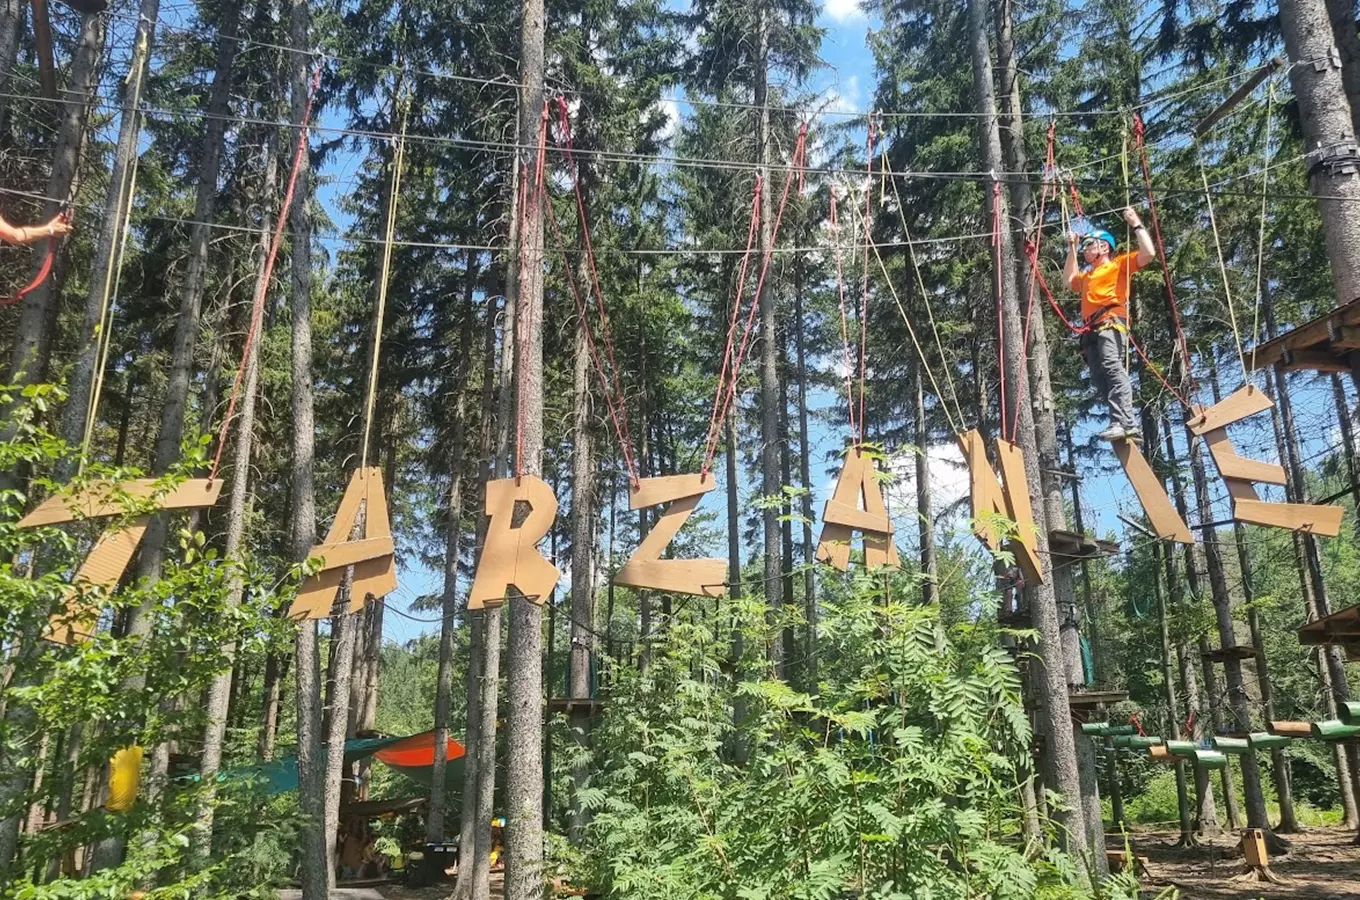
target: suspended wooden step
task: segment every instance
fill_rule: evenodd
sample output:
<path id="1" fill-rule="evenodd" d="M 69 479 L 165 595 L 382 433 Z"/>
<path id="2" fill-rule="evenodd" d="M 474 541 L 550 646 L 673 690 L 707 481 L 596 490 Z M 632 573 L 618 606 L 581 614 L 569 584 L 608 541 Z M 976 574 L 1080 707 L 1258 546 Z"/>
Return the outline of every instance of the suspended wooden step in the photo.
<path id="1" fill-rule="evenodd" d="M 1254 647 L 1243 645 L 1237 645 L 1230 647 L 1219 648 L 1203 652 L 1201 657 L 1208 662 L 1223 663 L 1229 660 L 1252 660 L 1257 658 L 1259 654 Z"/>
<path id="2" fill-rule="evenodd" d="M 1130 749 L 1145 750 L 1164 743 L 1160 736 L 1136 735 L 1120 735 L 1112 738 L 1112 746 L 1117 749 Z"/>
<path id="3" fill-rule="evenodd" d="M 1149 757 L 1155 761 L 1165 763 L 1174 763 L 1176 759 L 1165 744 L 1152 746 L 1148 748 Z"/>
<path id="4" fill-rule="evenodd" d="M 1345 701 L 1339 705 L 1339 717 L 1345 724 L 1355 726 L 1360 724 L 1360 701 Z"/>
<path id="5" fill-rule="evenodd" d="M 1216 736 L 1212 738 L 1213 749 L 1225 754 L 1240 755 L 1248 753 L 1251 748 L 1249 739 L 1226 736 Z"/>
<path id="6" fill-rule="evenodd" d="M 1226 768 L 1228 760 L 1226 755 L 1215 750 L 1197 749 L 1192 755 L 1195 765 L 1200 768 L 1212 770 L 1220 770 Z"/>
<path id="7" fill-rule="evenodd" d="M 1186 544 L 1195 543 L 1188 527 L 1175 508 L 1167 494 L 1163 482 L 1155 474 L 1135 442 L 1131 441 L 1120 441 L 1113 444 L 1116 454 L 1158 538 Z"/>
<path id="8" fill-rule="evenodd" d="M 1252 354 L 1258 367 L 1278 365 L 1287 370 L 1351 371 L 1350 353 L 1360 348 L 1360 309 L 1360 298 L 1340 306 L 1257 347 Z"/>
<path id="9" fill-rule="evenodd" d="M 1268 732 L 1272 735 L 1293 738 L 1309 738 L 1313 737 L 1312 723 L 1302 721 L 1276 720 L 1268 723 Z"/>
<path id="10" fill-rule="evenodd" d="M 598 716 L 604 709 L 606 701 L 600 698 L 549 698 L 547 705 L 548 713 L 564 713 L 570 716 L 577 713 L 583 713 L 590 717 Z"/>
<path id="11" fill-rule="evenodd" d="M 1169 754 L 1176 756 L 1191 756 L 1200 747 L 1197 743 L 1191 740 L 1169 740 L 1164 743 Z"/>
<path id="12" fill-rule="evenodd" d="M 1288 745 L 1293 740 L 1289 736 L 1272 734 L 1268 732 L 1254 732 L 1247 736 L 1251 749 L 1258 751 L 1278 749 Z"/>
<path id="13" fill-rule="evenodd" d="M 1081 730 L 1084 735 L 1093 736 L 1108 736 L 1131 735 L 1136 733 L 1136 727 L 1131 724 L 1113 724 L 1106 722 L 1089 722 L 1081 724 Z"/>
<path id="14" fill-rule="evenodd" d="M 1095 538 L 1085 534 L 1061 529 L 1054 529 L 1049 532 L 1049 547 L 1051 554 L 1071 560 L 1091 559 L 1116 555 L 1120 552 L 1119 543 Z"/>
<path id="15" fill-rule="evenodd" d="M 1348 725 L 1339 719 L 1312 722 L 1311 735 L 1316 739 L 1330 742 L 1349 741 L 1360 739 L 1360 725 Z"/>

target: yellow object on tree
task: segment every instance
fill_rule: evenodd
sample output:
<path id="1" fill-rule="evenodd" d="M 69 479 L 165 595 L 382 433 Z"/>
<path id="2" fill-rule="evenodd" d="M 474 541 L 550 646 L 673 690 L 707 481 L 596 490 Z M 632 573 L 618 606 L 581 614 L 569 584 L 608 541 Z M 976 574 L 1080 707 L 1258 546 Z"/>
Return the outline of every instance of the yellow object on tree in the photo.
<path id="1" fill-rule="evenodd" d="M 109 791 L 105 807 L 109 812 L 123 812 L 129 809 L 135 802 L 140 782 L 141 768 L 144 752 L 141 746 L 134 745 L 117 751 L 110 760 Z"/>

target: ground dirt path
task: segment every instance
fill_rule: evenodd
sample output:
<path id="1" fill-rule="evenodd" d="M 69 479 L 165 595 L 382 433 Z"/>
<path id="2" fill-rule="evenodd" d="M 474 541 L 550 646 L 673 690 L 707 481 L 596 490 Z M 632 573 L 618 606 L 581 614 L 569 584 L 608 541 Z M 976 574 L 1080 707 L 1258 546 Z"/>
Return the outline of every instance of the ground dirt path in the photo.
<path id="1" fill-rule="evenodd" d="M 1271 870 L 1285 882 L 1281 884 L 1233 882 L 1232 878 L 1242 872 L 1244 864 L 1236 848 L 1237 836 L 1228 833 L 1207 842 L 1205 847 L 1187 850 L 1174 847 L 1176 833 L 1131 833 L 1131 843 L 1136 855 L 1148 857 L 1148 871 L 1143 880 L 1146 898 L 1156 897 L 1174 887 L 1183 900 L 1256 900 L 1357 900 L 1360 896 L 1360 846 L 1354 845 L 1355 832 L 1338 828 L 1312 828 L 1301 834 L 1286 836 L 1292 845 L 1288 853 L 1271 858 Z M 1111 837 L 1109 849 L 1123 849 L 1118 837 Z"/>

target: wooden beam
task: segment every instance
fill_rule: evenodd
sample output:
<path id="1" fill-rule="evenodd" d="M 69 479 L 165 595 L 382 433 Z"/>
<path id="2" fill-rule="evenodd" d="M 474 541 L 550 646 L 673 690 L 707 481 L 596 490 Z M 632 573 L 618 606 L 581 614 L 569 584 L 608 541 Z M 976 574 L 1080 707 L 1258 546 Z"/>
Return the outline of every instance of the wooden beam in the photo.
<path id="1" fill-rule="evenodd" d="M 1250 482 L 1264 482 L 1269 484 L 1286 485 L 1286 473 L 1281 465 L 1250 459 L 1238 455 L 1225 430 L 1221 428 L 1207 432 L 1203 435 L 1206 444 L 1224 480 L 1238 479 Z"/>
<path id="2" fill-rule="evenodd" d="M 1285 351 L 1311 348 L 1328 341 L 1329 331 L 1333 325 L 1360 325 L 1360 297 L 1340 307 L 1329 311 L 1255 348 L 1252 352 L 1257 368 L 1273 365 L 1281 360 Z"/>
<path id="3" fill-rule="evenodd" d="M 1194 435 L 1202 435 L 1209 431 L 1221 428 L 1257 413 L 1270 409 L 1274 404 L 1272 399 L 1263 391 L 1252 384 L 1248 384 L 1208 408 L 1196 407 L 1197 416 L 1186 423 Z"/>
<path id="4" fill-rule="evenodd" d="M 1336 322 L 1328 322 L 1328 342 L 1333 351 L 1342 350 L 1348 351 L 1360 349 L 1360 327 L 1343 325 Z"/>
<path id="5" fill-rule="evenodd" d="M 1328 373 L 1344 373 L 1350 371 L 1350 365 L 1348 361 L 1324 350 L 1288 350 L 1282 356 L 1282 366 L 1285 371 L 1314 371 Z"/>
<path id="6" fill-rule="evenodd" d="M 157 509 L 181 509 L 213 506 L 221 492 L 223 480 L 198 479 L 186 481 L 158 495 L 160 485 L 157 479 L 140 479 L 117 484 L 107 481 L 97 481 L 74 493 L 60 492 L 49 497 L 16 524 L 21 529 L 74 521 L 78 519 L 115 516 L 128 511 L 127 507 L 137 501 L 153 501 L 150 505 Z"/>
<path id="7" fill-rule="evenodd" d="M 1115 451 L 1158 538 L 1186 544 L 1195 543 L 1190 530 L 1172 504 L 1161 481 L 1152 470 L 1135 443 L 1131 441 L 1119 441 L 1114 444 Z"/>
<path id="8" fill-rule="evenodd" d="M 1258 69 L 1241 85 L 1226 98 L 1222 103 L 1196 124 L 1194 131 L 1196 138 L 1201 138 L 1216 124 L 1231 112 L 1239 103 L 1253 92 L 1267 78 L 1282 66 L 1283 58 L 1277 55 Z"/>

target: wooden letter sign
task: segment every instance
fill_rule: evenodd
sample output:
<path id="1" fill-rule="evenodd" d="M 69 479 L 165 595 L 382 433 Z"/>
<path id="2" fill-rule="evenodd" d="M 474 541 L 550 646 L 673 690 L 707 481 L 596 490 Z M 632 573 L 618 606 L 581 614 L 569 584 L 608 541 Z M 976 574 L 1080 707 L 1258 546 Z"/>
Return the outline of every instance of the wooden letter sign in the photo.
<path id="1" fill-rule="evenodd" d="M 999 482 L 986 457 L 982 436 L 974 429 L 961 436 L 960 443 L 970 474 L 971 515 L 976 536 L 993 551 L 1001 545 L 1001 536 L 994 522 L 988 521 L 992 516 L 1003 516 L 1016 524 L 1016 533 L 1006 544 L 1028 584 L 1042 583 L 1043 579 L 1037 549 L 1037 528 L 1034 522 L 1023 458 L 1017 445 L 998 439 L 997 446 L 1005 483 Z"/>
<path id="2" fill-rule="evenodd" d="M 669 502 L 668 506 L 624 566 L 620 568 L 613 579 L 615 584 L 638 588 L 701 596 L 717 597 L 725 595 L 726 560 L 716 558 L 675 560 L 661 560 L 660 556 L 701 501 L 703 496 L 715 488 L 715 481 L 710 478 L 705 486 L 702 475 L 689 474 L 643 479 L 630 492 L 630 509 L 637 510 Z"/>
<path id="3" fill-rule="evenodd" d="M 1286 485 L 1284 467 L 1239 456 L 1225 431 L 1228 425 L 1273 406 L 1272 400 L 1250 383 L 1209 408 L 1195 407 L 1197 417 L 1188 423 L 1191 431 L 1203 437 L 1233 500 L 1233 518 L 1244 522 L 1332 536 L 1339 534 L 1342 518 L 1342 507 L 1333 505 L 1265 502 L 1259 499 L 1252 482 Z"/>
<path id="4" fill-rule="evenodd" d="M 558 505 L 550 485 L 535 476 L 526 475 L 521 477 L 489 481 L 486 485 L 485 511 L 489 518 L 485 541 L 468 600 L 468 609 L 473 610 L 502 605 L 509 590 L 514 588 L 531 601 L 543 605 L 560 577 L 560 571 L 540 554 L 536 546 L 549 531 L 556 517 Z M 517 527 L 514 523 L 516 507 L 521 501 L 529 506 L 529 513 Z"/>
<path id="5" fill-rule="evenodd" d="M 367 604 L 369 597 L 380 598 L 396 589 L 394 546 L 381 472 L 376 466 L 354 471 L 337 510 L 337 514 L 324 543 L 313 548 L 308 560 L 322 559 L 322 568 L 304 581 L 289 612 L 290 617 L 319 619 L 331 616 L 346 570 L 353 567 L 348 613 L 358 612 Z M 363 538 L 350 540 L 362 505 L 364 513 Z"/>
<path id="6" fill-rule="evenodd" d="M 1186 544 L 1194 543 L 1193 536 L 1166 493 L 1164 484 L 1152 469 L 1135 442 L 1121 439 L 1113 444 L 1116 454 L 1158 538 Z"/>
<path id="7" fill-rule="evenodd" d="M 16 524 L 20 529 L 70 522 L 79 519 L 112 517 L 126 512 L 128 505 L 149 501 L 157 509 L 165 510 L 209 507 L 215 504 L 224 483 L 220 480 L 189 480 L 159 494 L 157 479 L 142 479 L 118 484 L 100 481 L 75 491 L 63 491 L 49 497 Z M 57 643 L 73 644 L 91 637 L 98 617 L 98 608 L 82 596 L 81 587 L 94 587 L 110 590 L 116 587 L 141 541 L 150 521 L 150 514 L 130 517 L 102 533 L 76 573 L 68 590 L 66 611 L 51 618 L 46 638 Z"/>
<path id="8" fill-rule="evenodd" d="M 849 452 L 832 497 L 826 502 L 823 515 L 824 526 L 817 549 L 816 558 L 841 571 L 848 570 L 852 532 L 858 530 L 863 532 L 865 563 L 870 569 L 885 565 L 900 566 L 900 557 L 893 541 L 894 528 L 886 509 L 872 459 L 856 446 Z"/>

